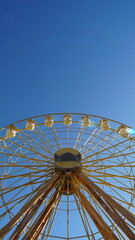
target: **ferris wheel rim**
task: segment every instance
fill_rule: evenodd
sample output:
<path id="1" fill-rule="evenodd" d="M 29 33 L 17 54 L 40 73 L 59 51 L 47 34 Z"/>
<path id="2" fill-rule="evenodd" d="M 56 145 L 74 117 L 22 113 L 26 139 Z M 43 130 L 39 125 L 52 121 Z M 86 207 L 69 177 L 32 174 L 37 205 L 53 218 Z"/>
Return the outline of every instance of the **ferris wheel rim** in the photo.
<path id="1" fill-rule="evenodd" d="M 105 119 L 102 117 L 88 114 L 68 113 L 55 113 L 51 114 L 48 114 L 31 117 L 33 119 L 37 119 L 41 117 L 42 119 L 47 116 L 49 115 L 56 116 L 54 115 L 61 116 L 68 114 L 75 115 L 76 115 L 81 118 L 80 119 L 77 123 L 79 123 L 81 119 L 82 116 L 87 116 L 99 119 Z M 24 150 L 25 148 L 27 149 L 26 153 L 26 155 L 28 150 L 29 152 L 29 141 L 33 140 L 32 139 L 32 135 L 30 135 L 30 139 L 27 137 L 28 133 L 23 133 L 23 131 L 27 129 L 23 128 L 25 129 L 21 130 L 19 134 L 24 134 L 22 138 L 22 135 L 21 138 L 18 134 L 16 141 L 8 139 L 7 138 L 7 142 L 11 143 L 11 147 L 13 143 L 17 147 L 18 142 L 15 142 L 19 139 L 19 137 L 23 144 L 23 137 L 26 138 L 28 141 L 28 145 L 19 145 L 22 146 Z M 111 146 L 114 147 L 114 143 L 112 144 L 108 141 L 110 140 L 106 140 L 105 137 L 108 136 L 106 132 L 104 133 L 103 134 L 103 138 L 101 135 L 101 137 L 97 135 L 97 140 L 102 141 L 103 139 L 106 145 L 110 144 L 109 145 L 111 149 Z M 120 140 L 116 142 L 116 146 L 119 144 L 124 144 L 121 146 L 124 146 L 126 150 L 126 143 L 130 141 L 134 140 L 134 137 L 129 137 L 131 138 L 123 139 L 125 140 L 121 139 Z M 81 126 L 79 125 L 80 126 L 76 129 L 74 128 L 76 127 L 69 127 L 72 133 L 72 128 L 76 130 L 73 133 L 74 135 L 75 133 L 79 134 L 81 130 Z M 18 124 L 22 122 L 24 122 L 30 119 L 31 118 L 27 118 L 20 121 L 15 122 L 12 124 Z M 104 118 L 119 125 L 122 125 L 122 123 L 106 118 Z M 95 134 L 94 130 L 86 130 L 85 134 L 88 135 L 92 132 L 93 133 Z M 53 142 L 53 147 L 56 148 L 58 147 L 58 143 L 57 140 L 59 139 L 55 139 L 55 145 Z M 89 177 L 91 177 L 91 173 L 87 173 L 84 166 L 84 173 Z M 99 129 L 99 124 L 95 124 L 96 128 L 97 134 Z M 40 124 L 37 124 L 37 126 L 40 130 L 41 125 L 43 126 L 44 123 Z M 62 124 L 63 122 L 63 120 L 59 120 L 61 121 L 54 121 L 55 124 L 56 122 Z M 47 130 L 51 136 L 52 132 L 53 134 L 53 130 Z M 67 129 L 64 127 L 60 127 L 61 132 L 64 132 L 63 128 Z M 98 174 L 98 171 L 97 171 L 94 177 L 95 181 L 96 181 L 96 174 Z M 0 130 L 2 130 L 10 126 L 11 124 L 1 129 Z M 102 150 L 102 144 L 100 147 L 100 144 L 95 142 L 96 145 L 97 143 Z M 108 151 L 108 155 L 105 156 L 107 156 L 111 154 L 112 153 L 107 150 Z M 63 144 L 65 144 L 65 142 L 66 138 L 64 138 Z M 120 153 L 119 155 L 116 155 L 116 158 L 119 158 Z M 121 160 L 119 160 L 119 164 L 123 163 L 121 161 Z M 127 160 L 126 159 L 124 164 L 127 162 L 128 165 L 128 160 Z M 117 153 L 119 153 L 122 151 L 118 150 Z M 103 171 L 103 177 L 105 173 L 106 175 L 107 173 L 106 172 L 104 173 Z M 73 140 L 77 139 L 77 137 L 75 138 L 74 136 Z M 86 158 L 88 161 L 88 157 L 86 154 Z M 114 134 L 113 129 L 110 129 Z M 100 186 L 100 181 L 97 182 Z M 41 128 L 41 133 L 39 132 L 40 134 L 42 134 L 42 130 Z M 45 136 L 47 136 L 47 134 L 45 131 Z M 83 141 L 83 139 L 81 136 L 81 141 Z M 77 145 L 80 147 L 82 147 L 82 145 Z M 49 144 L 53 140 L 50 140 Z M 113 136 L 112 140 L 115 139 Z M 122 184 L 124 190 L 124 183 L 123 185 Z M 115 134 L 118 136 L 118 133 Z M 116 199 L 118 198 L 115 195 Z M 67 201 L 70 203 L 70 200 Z M 68 210 L 71 211 L 72 211 L 72 209 Z M 55 129 L 56 130 L 57 130 L 56 126 Z M 84 141 L 86 141 L 85 139 L 84 137 Z M 87 168 L 87 164 L 86 162 L 86 166 Z M 112 176 L 113 176 L 112 172 L 111 175 Z M 127 125 L 124 126 L 128 127 Z M 39 133 L 38 132 L 36 129 L 37 133 Z M 36 138 L 33 139 L 37 140 Z M 69 140 L 71 139 L 69 138 L 68 138 Z M 55 153 L 55 151 L 52 152 Z M 38 169 L 40 169 L 39 166 Z M 98 179 L 100 179 L 99 176 Z M 33 184 L 34 188 L 36 185 L 34 186 Z M 78 210 L 78 209 L 79 208 L 75 209 Z M 96 234 L 95 232 L 94 236 Z M 99 133 L 100 135 L 100 130 Z M 101 155 L 101 150 L 100 153 Z M 51 166 L 52 162 L 50 165 Z M 126 169 L 125 172 L 126 174 Z"/>
<path id="2" fill-rule="evenodd" d="M 75 115 L 85 116 L 88 115 L 86 116 L 102 119 L 108 119 L 106 120 L 111 121 L 121 125 L 123 125 L 129 128 L 133 128 L 132 127 L 128 125 L 123 123 L 124 122 L 117 121 L 115 120 L 104 116 L 103 118 L 103 116 L 95 115 L 87 113 L 77 113 L 73 112 L 75 113 L 68 112 L 62 113 L 64 112 L 59 113 L 59 112 L 57 113 L 49 113 L 38 115 L 30 116 L 26 118 L 13 122 L 12 122 L 5 126 L 1 128 L 0 127 L 0 131 L 8 127 L 13 124 L 16 124 L 21 122 L 26 121 L 30 119 L 40 118 L 41 117 L 45 117 L 49 115 L 55 116 L 58 115 L 64 115 L 68 114 Z"/>

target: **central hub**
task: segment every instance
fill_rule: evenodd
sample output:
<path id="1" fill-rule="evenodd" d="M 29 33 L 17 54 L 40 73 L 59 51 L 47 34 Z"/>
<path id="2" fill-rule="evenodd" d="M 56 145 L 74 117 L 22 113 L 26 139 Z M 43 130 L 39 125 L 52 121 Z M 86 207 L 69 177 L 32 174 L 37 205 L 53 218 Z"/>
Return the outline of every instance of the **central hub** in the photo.
<path id="1" fill-rule="evenodd" d="M 71 148 L 63 148 L 61 149 L 60 149 L 56 152 L 54 156 L 55 164 L 55 168 L 58 169 L 56 168 L 60 168 L 62 169 L 71 172 L 69 171 L 75 168 L 81 167 L 81 161 L 82 157 L 79 151 L 75 149 Z"/>
<path id="2" fill-rule="evenodd" d="M 55 169 L 56 171 L 61 170 L 66 173 L 65 174 L 64 177 L 65 177 L 63 187 L 63 194 L 66 195 L 72 195 L 74 192 L 72 184 L 72 174 L 73 170 L 77 170 L 77 168 L 80 172 L 81 168 L 81 163 L 82 157 L 81 153 L 77 150 L 73 148 L 61 148 L 63 149 L 59 149 L 54 155 Z"/>

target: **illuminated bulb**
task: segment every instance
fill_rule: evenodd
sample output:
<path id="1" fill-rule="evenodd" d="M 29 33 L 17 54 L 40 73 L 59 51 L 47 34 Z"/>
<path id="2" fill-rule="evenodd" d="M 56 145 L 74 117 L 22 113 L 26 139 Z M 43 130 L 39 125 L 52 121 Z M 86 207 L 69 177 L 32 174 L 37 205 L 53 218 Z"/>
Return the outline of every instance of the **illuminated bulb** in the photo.
<path id="1" fill-rule="evenodd" d="M 17 128 L 16 127 L 12 125 L 13 126 L 9 126 L 8 130 L 7 128 L 6 137 L 9 138 L 14 138 L 16 136 Z"/>
<path id="2" fill-rule="evenodd" d="M 118 129 L 118 133 L 119 133 L 121 137 L 126 138 L 128 138 L 130 136 L 129 132 L 129 128 L 128 128 L 125 126 L 120 126 Z"/>
<path id="3" fill-rule="evenodd" d="M 82 119 L 82 123 L 83 127 L 89 127 L 91 125 L 90 118 L 89 116 L 83 116 Z"/>
<path id="4" fill-rule="evenodd" d="M 48 127 L 52 127 L 53 123 L 53 117 L 49 115 L 45 118 L 45 125 Z"/>
<path id="5" fill-rule="evenodd" d="M 107 119 L 102 119 L 99 124 L 99 126 L 103 129 L 101 130 L 106 131 L 110 129 L 110 126 Z"/>
<path id="6" fill-rule="evenodd" d="M 33 119 L 29 119 L 28 121 L 27 119 L 26 125 L 26 129 L 29 131 L 33 131 L 35 128 L 35 121 Z"/>
<path id="7" fill-rule="evenodd" d="M 70 126 L 72 123 L 72 116 L 70 115 L 65 115 L 64 118 L 64 123 L 66 126 Z"/>

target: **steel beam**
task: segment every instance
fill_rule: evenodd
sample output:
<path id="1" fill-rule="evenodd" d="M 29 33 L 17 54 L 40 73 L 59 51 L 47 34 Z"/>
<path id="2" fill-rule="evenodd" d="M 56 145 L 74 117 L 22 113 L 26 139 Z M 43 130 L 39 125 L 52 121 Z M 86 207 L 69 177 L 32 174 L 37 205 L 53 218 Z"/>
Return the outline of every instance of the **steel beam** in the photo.
<path id="1" fill-rule="evenodd" d="M 80 201 L 85 209 L 86 209 L 87 213 L 88 213 L 92 220 L 95 224 L 97 228 L 105 240 L 118 240 L 117 236 L 113 233 L 113 232 L 105 222 L 103 219 L 94 208 L 87 199 L 78 188 L 77 193 L 78 198 L 79 196 Z"/>
<path id="2" fill-rule="evenodd" d="M 34 222 L 32 227 L 28 233 L 26 233 L 26 236 L 22 239 L 25 240 L 37 240 L 43 229 L 47 224 L 48 221 L 54 207 L 54 206 L 59 199 L 60 195 L 59 191 L 57 190 L 59 189 L 57 189 L 48 203 L 45 209 L 43 210 L 38 218 L 38 219 L 34 220 L 36 221 Z"/>
<path id="3" fill-rule="evenodd" d="M 23 215 L 28 213 L 29 217 L 27 222 L 27 218 L 24 217 L 24 221 L 22 220 L 21 224 L 18 226 L 17 231 L 16 233 L 16 230 L 11 238 L 12 239 L 19 239 L 14 236 L 19 236 L 16 234 L 20 234 L 20 233 L 23 229 L 25 227 L 25 223 L 27 224 L 35 213 L 35 209 L 38 207 L 38 203 L 40 207 L 40 200 L 44 194 L 44 197 L 46 194 L 46 197 L 51 190 L 52 190 L 55 185 L 55 184 L 60 178 L 62 174 L 61 172 L 56 174 L 52 177 L 52 178 L 45 183 L 43 187 L 39 189 L 37 193 L 27 202 L 13 218 L 0 230 L 0 239 L 3 239 L 7 234 L 17 223 Z M 33 208 L 33 212 L 32 210 Z M 13 237 L 15 238 L 12 238 Z"/>
<path id="4" fill-rule="evenodd" d="M 90 189 L 89 186 L 94 190 L 100 195 L 101 195 L 104 200 L 120 213 L 127 219 L 135 226 L 135 215 L 134 215 L 120 204 L 113 199 L 100 188 L 92 181 L 82 173 L 74 173 L 74 174 L 79 181 L 89 190 Z"/>
<path id="5" fill-rule="evenodd" d="M 118 212 L 123 213 L 124 217 L 128 217 L 126 218 L 132 220 L 132 223 L 135 219 L 135 218 L 131 213 L 118 203 L 114 200 L 101 189 L 87 177 L 82 174 L 83 173 L 78 173 L 76 174 L 75 174 L 80 183 L 84 185 L 88 191 L 95 199 L 106 212 L 114 221 L 118 226 L 125 234 L 130 240 L 134 240 L 135 239 L 135 235 L 131 229 L 129 227 L 125 221 L 120 215 Z M 120 208 L 117 207 L 120 205 Z M 102 199 L 101 197 L 102 195 Z"/>

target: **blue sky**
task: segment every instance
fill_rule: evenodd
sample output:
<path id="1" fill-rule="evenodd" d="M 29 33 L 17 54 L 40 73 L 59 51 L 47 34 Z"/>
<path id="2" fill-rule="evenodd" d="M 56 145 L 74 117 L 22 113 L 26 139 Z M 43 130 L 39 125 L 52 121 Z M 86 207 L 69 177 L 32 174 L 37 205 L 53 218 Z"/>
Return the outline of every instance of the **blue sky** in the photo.
<path id="1" fill-rule="evenodd" d="M 0 2 L 0 75 L 1 87 L 0 100 L 1 102 L 0 127 L 24 118 L 31 116 L 55 112 L 79 112 L 100 115 L 120 121 L 135 128 L 135 22 L 135 2 L 124 0 L 115 1 L 101 0 L 70 0 L 66 1 L 60 0 L 44 0 L 14 1 L 5 0 Z"/>
<path id="2" fill-rule="evenodd" d="M 126 124 L 135 129 L 135 24 L 135 0 L 118 0 L 28 0 L 1 0 L 0 3 L 0 89 L 0 128 L 6 125 L 28 117 L 50 113 L 65 112 L 86 113 L 110 118 Z"/>

